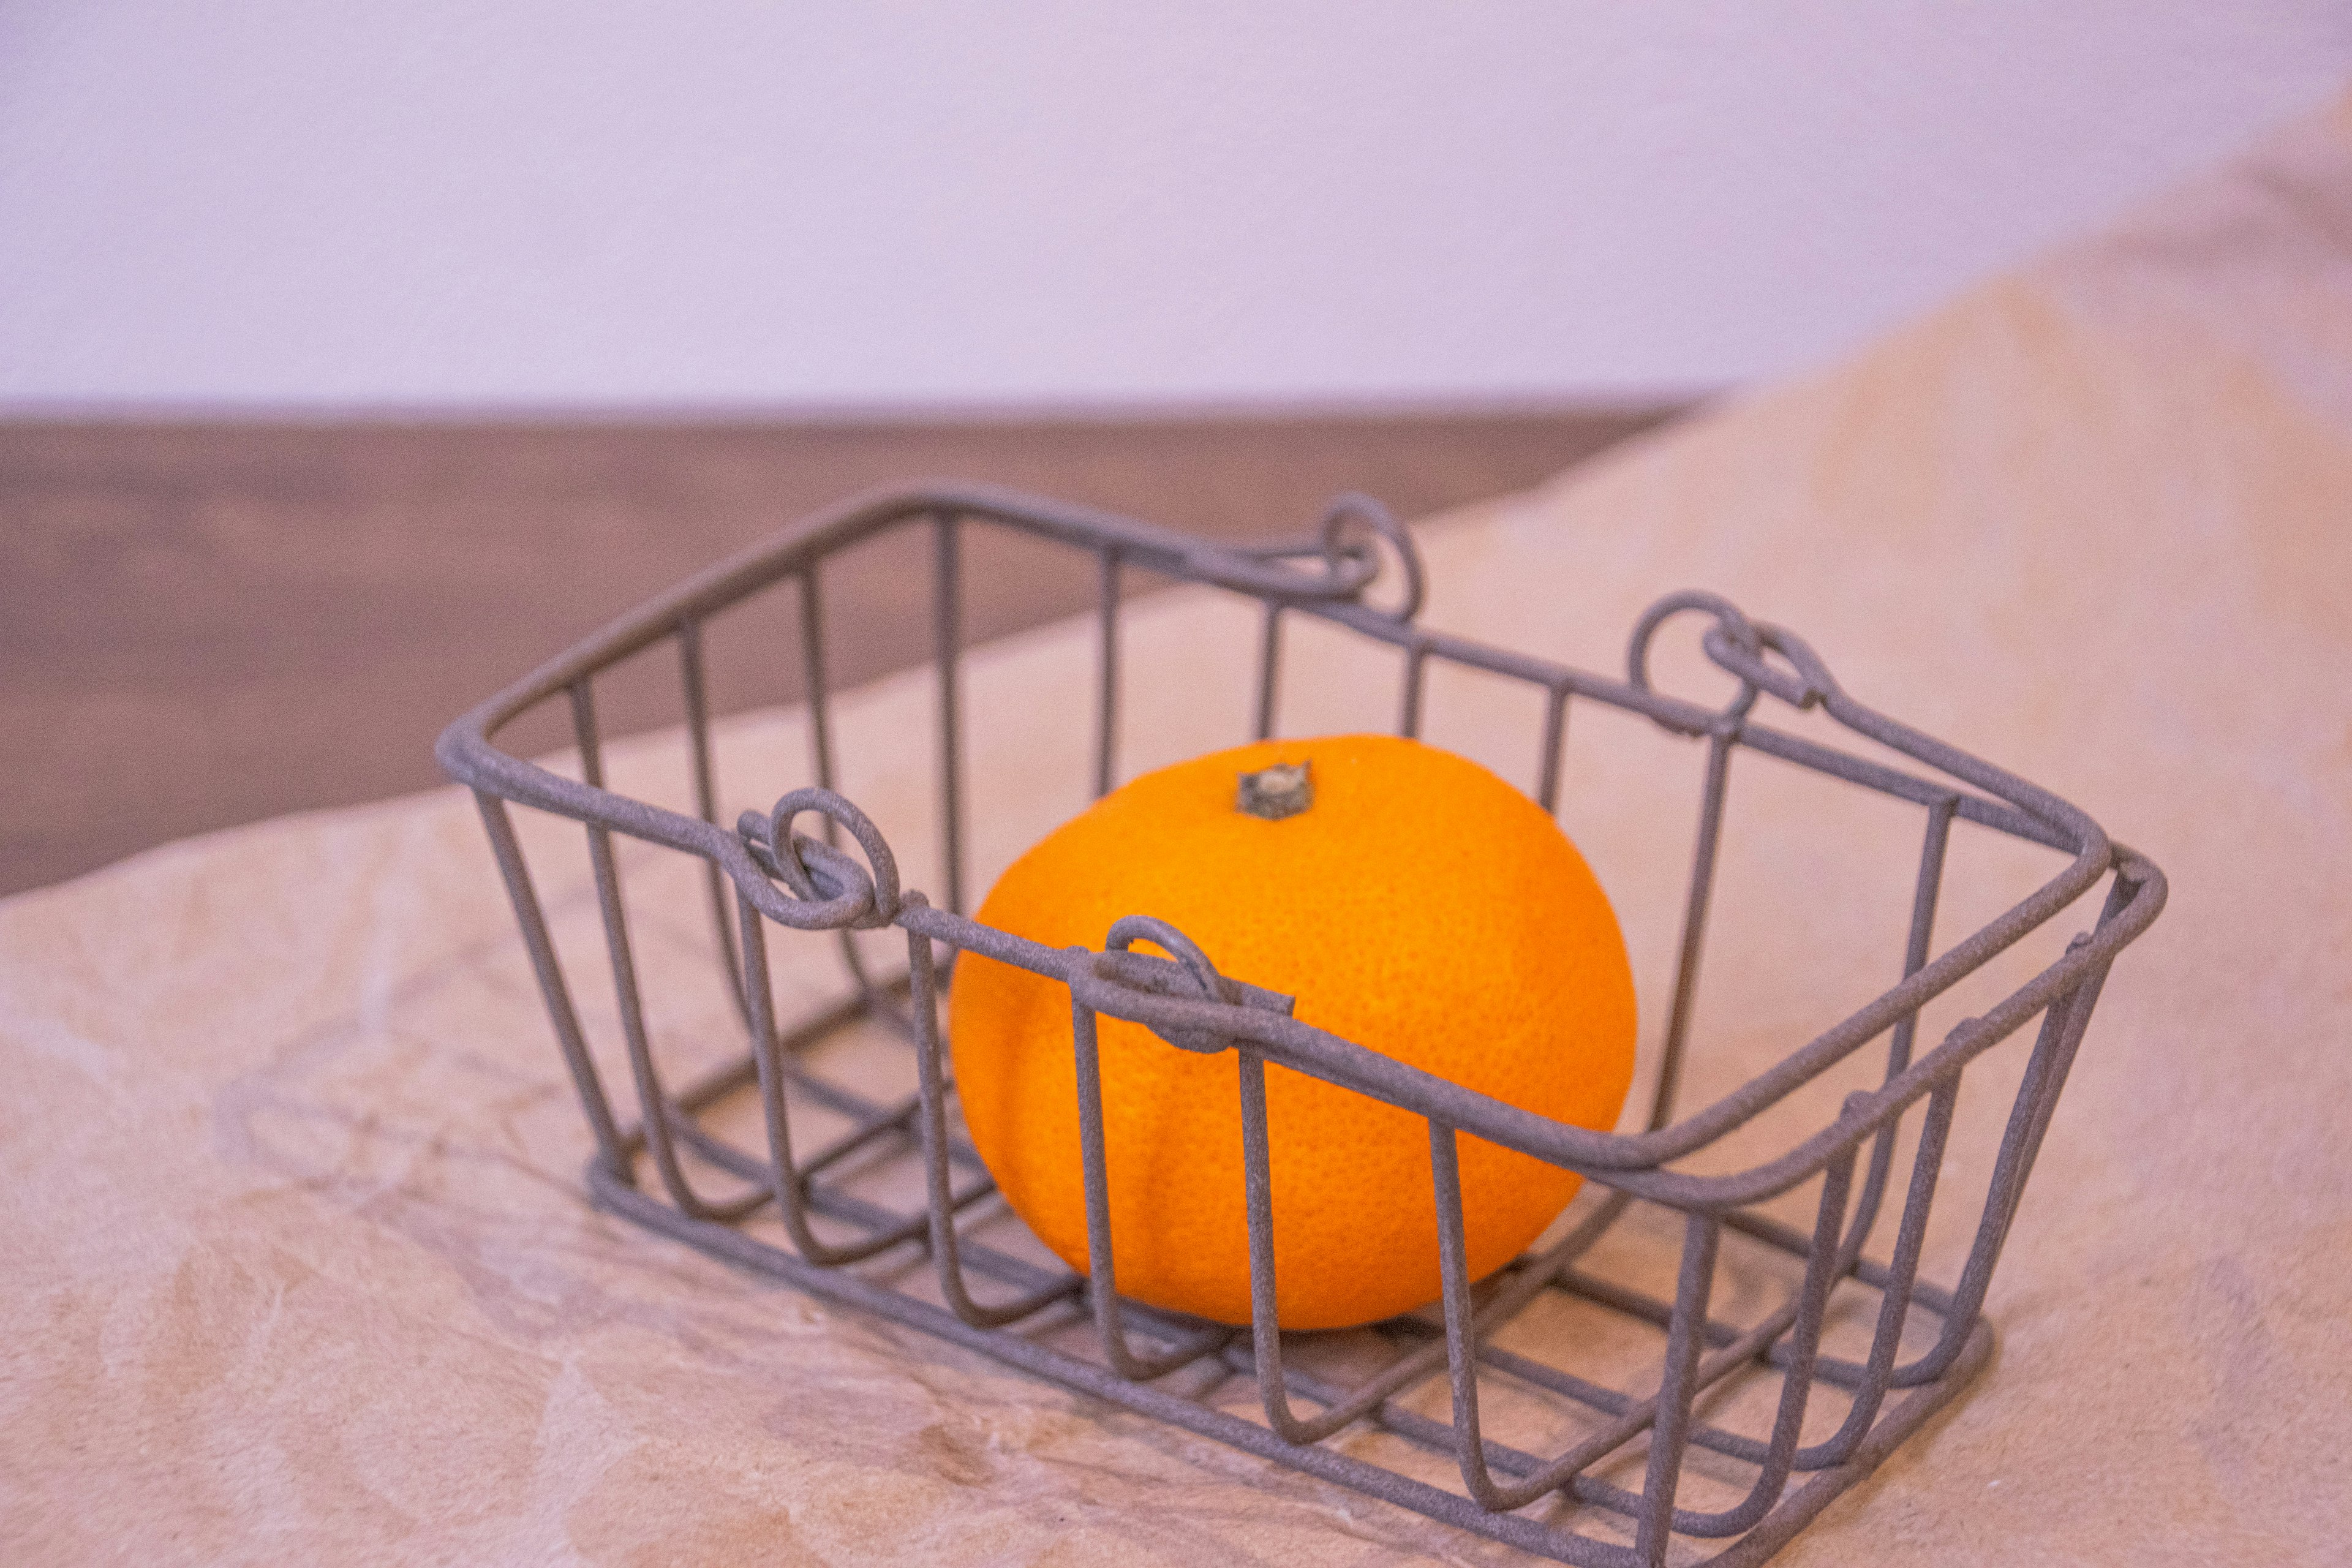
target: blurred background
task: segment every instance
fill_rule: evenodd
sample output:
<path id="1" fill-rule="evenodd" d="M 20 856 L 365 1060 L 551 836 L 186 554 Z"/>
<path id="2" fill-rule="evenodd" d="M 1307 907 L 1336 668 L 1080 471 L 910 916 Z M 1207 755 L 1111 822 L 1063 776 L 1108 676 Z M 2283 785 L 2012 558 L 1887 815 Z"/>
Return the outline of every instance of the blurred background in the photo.
<path id="1" fill-rule="evenodd" d="M 431 737 L 449 717 L 667 582 L 857 488 L 930 473 L 997 479 L 1230 538 L 1298 535 L 1335 489 L 1369 489 L 1410 516 L 1537 480 L 1713 398 L 1824 362 L 1955 289 L 2107 217 L 2332 94 L 2352 67 L 2352 17 L 2324 0 L 1969 5 L 1208 3 L 1178 7 L 535 4 L 375 6 L 0 0 L 0 893 L 58 879 L 179 834 L 432 784 Z M 921 655 L 891 615 L 892 564 L 839 599 L 842 673 L 855 679 Z M 1008 583 L 989 591 L 983 634 L 1070 609 L 1076 584 Z M 730 707 L 792 695 L 749 686 L 717 694 Z"/>

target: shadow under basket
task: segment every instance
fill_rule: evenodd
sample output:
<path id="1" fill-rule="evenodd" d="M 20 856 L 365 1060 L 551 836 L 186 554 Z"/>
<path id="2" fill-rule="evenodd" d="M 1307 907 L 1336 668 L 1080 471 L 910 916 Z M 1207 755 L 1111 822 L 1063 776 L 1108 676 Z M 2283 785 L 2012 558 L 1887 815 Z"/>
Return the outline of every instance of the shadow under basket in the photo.
<path id="1" fill-rule="evenodd" d="M 443 766 L 474 791 L 596 1146 L 586 1177 L 598 1205 L 709 1253 L 1140 1413 L 1545 1557 L 1588 1565 L 1762 1562 L 1960 1391 L 1993 1351 L 1981 1306 L 2012 1217 L 2111 963 L 2161 910 L 2163 876 L 2071 804 L 1852 700 L 1801 640 L 1703 592 L 1662 598 L 1635 625 L 1622 680 L 1417 626 L 1423 577 L 1411 538 L 1373 501 L 1340 497 L 1316 537 L 1294 548 L 1246 550 L 984 486 L 930 485 L 856 499 L 704 573 L 598 633 L 454 723 L 438 742 Z M 1008 531 L 1074 553 L 1100 584 L 1091 762 L 1097 795 L 1116 782 L 1124 573 L 1213 585 L 1262 606 L 1255 731 L 1272 732 L 1286 621 L 1304 616 L 1393 650 L 1402 668 L 1400 733 L 1419 734 L 1432 661 L 1522 683 L 1541 700 L 1535 797 L 1555 807 L 1570 700 L 1637 713 L 1691 749 L 1704 770 L 1674 979 L 1644 1131 L 1610 1134 L 1555 1122 L 1393 1062 L 1288 1016 L 1286 999 L 1224 977 L 1183 934 L 1150 919 L 1120 921 L 1099 952 L 1049 949 L 964 917 L 963 552 L 978 530 Z M 1901 979 L 1889 989 L 1705 1109 L 1675 1117 L 1724 825 L 1727 765 L 1745 748 L 1907 805 L 1922 836 Z M 1237 1329 L 1170 1316 L 1117 1295 L 1094 1023 L 1103 1014 L 1237 1059 L 1255 1321 Z M 1397 1200 L 1434 1205 L 1442 1306 L 1334 1338 L 1277 1332 L 1265 1073 L 1269 1061 L 1401 1108 L 1427 1124 L 1431 1184 Z M 820 584 L 827 558 L 859 543 L 909 531 L 929 556 L 942 904 L 902 886 L 893 852 L 867 815 L 836 791 Z M 940 974 L 964 951 L 1027 968 L 1068 988 L 1093 1274 L 1069 1273 L 1008 1216 L 961 1130 L 939 1015 Z M 700 860 L 715 951 L 747 1048 L 733 1065 L 673 1089 L 657 1070 L 614 851 L 615 834 Z M 711 616 L 774 590 L 797 621 L 813 782 L 730 826 L 717 821 L 703 634 Z M 625 1126 L 594 1063 L 509 810 L 511 803 L 583 824 L 639 1120 Z M 599 675 L 664 643 L 676 647 L 698 816 L 608 790 L 593 698 Z M 1547 1241 L 1489 1280 L 1466 1278 L 1456 1141 L 1465 1133 L 1584 1173 L 1586 1191 Z M 1917 1277 L 1963 1075 L 1980 1056 L 2035 1026 L 1964 1262 L 1948 1288 Z M 1931 932 L 1956 819 L 2053 850 L 2064 868 L 1982 928 L 1935 952 Z M 2081 900 L 2099 914 L 2053 961 L 1915 1053 L 1920 1010 Z M 1753 1164 L 1695 1174 L 1711 1149 L 1881 1041 L 1864 1087 Z M 768 952 L 772 926 L 837 949 L 846 994 L 813 1021 L 780 1026 Z M 1705 617 L 1700 647 L 1738 689 L 1715 709 L 1656 690 L 1647 668 L 1654 633 L 1680 612 Z M 581 758 L 576 780 L 499 750 L 500 728 L 541 704 L 568 708 Z M 831 1041 L 887 1033 L 912 1086 L 877 1093 L 818 1070 Z M 1873 742 L 1871 757 L 1759 721 L 1766 695 Z M 1653 1242 L 1649 1289 L 1602 1261 L 1633 1251 L 1629 1235 Z M 1497 1435 L 1532 1411 L 1556 1440 L 1530 1447 Z M 1735 1251 L 1775 1288 L 1725 1287 Z M 1603 1340 L 1636 1351 L 1606 1369 L 1585 1358 Z M 1852 1354 L 1832 1354 L 1826 1328 L 1842 1313 Z"/>

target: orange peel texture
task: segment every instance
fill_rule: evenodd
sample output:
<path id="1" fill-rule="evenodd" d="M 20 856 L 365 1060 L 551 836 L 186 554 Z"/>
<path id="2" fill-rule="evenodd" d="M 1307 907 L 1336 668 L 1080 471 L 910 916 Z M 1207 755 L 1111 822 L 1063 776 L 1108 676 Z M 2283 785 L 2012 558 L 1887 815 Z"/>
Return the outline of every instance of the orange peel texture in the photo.
<path id="1" fill-rule="evenodd" d="M 1610 902 L 1580 854 L 1541 807 L 1483 767 L 1435 747 L 1383 735 L 1257 742 L 1139 776 L 1040 842 L 1005 872 L 977 913 L 981 922 L 1055 947 L 1101 947 L 1112 922 L 1129 914 L 1154 915 L 1190 937 L 1224 975 L 1296 996 L 1296 1017 L 1363 1047 L 1535 1113 L 1600 1131 L 1613 1127 L 1633 1078 L 1636 1005 L 1625 946 Z M 1278 1320 L 1286 1329 L 1341 1328 L 1423 1306 L 1441 1293 L 1427 1127 L 1420 1117 L 1270 1062 L 1266 1070 Z M 1247 1322 L 1250 1300 L 1236 1056 L 1182 1051 L 1137 1024 L 1102 1016 L 1099 1040 L 1115 1276 L 1122 1296 L 1224 1323 Z M 1088 1268 L 1069 994 L 1060 984 L 969 952 L 955 968 L 950 1014 L 954 1068 L 972 1142 L 1013 1209 L 1074 1269 Z M 1459 1141 L 1469 1274 L 1475 1279 L 1501 1268 L 1536 1238 L 1578 1191 L 1580 1175 L 1464 1134 Z M 1301 762 L 1310 765 L 1312 805 L 1276 821 L 1237 808 L 1240 774 Z"/>

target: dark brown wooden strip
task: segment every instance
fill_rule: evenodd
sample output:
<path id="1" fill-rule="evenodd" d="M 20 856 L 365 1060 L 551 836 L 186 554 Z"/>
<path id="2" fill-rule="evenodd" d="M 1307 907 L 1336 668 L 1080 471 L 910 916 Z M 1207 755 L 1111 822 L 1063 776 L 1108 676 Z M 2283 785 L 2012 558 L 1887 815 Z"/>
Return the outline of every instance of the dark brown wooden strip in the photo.
<path id="1" fill-rule="evenodd" d="M 58 880 L 166 839 L 293 810 L 373 799 L 436 784 L 431 740 L 453 715 L 648 593 L 827 502 L 872 485 L 925 476 L 983 479 L 1131 513 L 1222 538 L 1298 537 L 1335 491 L 1360 489 L 1408 517 L 1531 483 L 1671 416 L 1671 407 L 1516 414 L 934 424 L 281 424 L 0 423 L 0 894 Z M 845 687 L 928 656 L 920 538 L 854 555 L 826 574 L 833 680 Z M 965 634 L 973 643 L 1090 603 L 1097 565 L 1087 559 L 992 560 L 976 550 Z M 779 623 L 774 665 L 713 653 L 711 702 L 719 712 L 793 698 L 789 624 Z M 599 685 L 599 710 L 613 735 L 675 719 L 674 670 Z"/>

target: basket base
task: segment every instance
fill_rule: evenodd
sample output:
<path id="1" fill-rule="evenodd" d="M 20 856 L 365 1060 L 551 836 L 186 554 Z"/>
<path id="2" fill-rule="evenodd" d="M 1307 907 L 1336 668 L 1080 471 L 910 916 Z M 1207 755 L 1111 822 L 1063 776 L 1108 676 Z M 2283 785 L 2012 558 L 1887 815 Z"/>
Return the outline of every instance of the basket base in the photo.
<path id="1" fill-rule="evenodd" d="M 593 1159 L 585 1173 L 596 1205 L 737 1266 L 784 1281 L 819 1299 L 871 1312 L 1073 1389 L 1546 1558 L 1588 1568 L 1623 1568 L 1634 1559 L 1628 1548 L 1556 1529 L 1522 1514 L 1491 1512 L 1469 1499 L 1326 1447 L 1289 1443 L 1264 1426 L 1196 1403 L 1014 1334 L 973 1328 L 940 1307 L 877 1284 L 850 1269 L 821 1268 L 722 1223 L 692 1218 L 630 1184 L 601 1159 Z M 1991 1359 L 1997 1336 L 1981 1317 L 1944 1376 L 1913 1388 L 1884 1408 L 1849 1461 L 1811 1474 L 1749 1530 L 1703 1563 L 1726 1568 L 1751 1568 L 1767 1561 L 1834 1500 L 1870 1474 L 1903 1441 L 1958 1394 Z"/>

